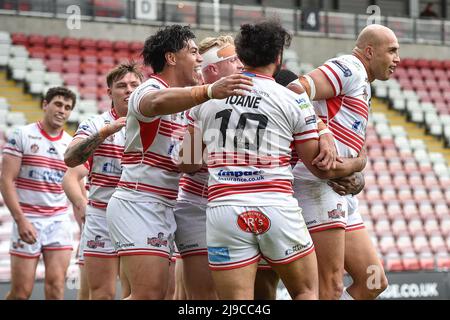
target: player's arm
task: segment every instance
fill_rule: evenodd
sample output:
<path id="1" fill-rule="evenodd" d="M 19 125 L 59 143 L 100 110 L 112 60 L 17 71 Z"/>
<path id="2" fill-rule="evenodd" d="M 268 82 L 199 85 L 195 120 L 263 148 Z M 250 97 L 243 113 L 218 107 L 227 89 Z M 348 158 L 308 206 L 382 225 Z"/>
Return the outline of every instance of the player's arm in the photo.
<path id="1" fill-rule="evenodd" d="M 88 137 L 84 138 L 79 137 L 74 138 L 66 150 L 64 156 L 64 160 L 67 166 L 72 168 L 76 166 L 80 165 L 86 162 L 88 158 L 92 155 L 97 147 L 104 142 L 105 139 L 111 135 L 119 131 L 125 126 L 126 122 L 126 117 L 121 117 L 113 122 L 102 127 L 98 132 L 93 134 Z"/>
<path id="2" fill-rule="evenodd" d="M 80 227 L 83 222 L 84 224 L 87 201 L 86 188 L 85 190 L 84 178 L 88 175 L 89 171 L 84 165 L 80 165 L 73 168 L 68 168 L 63 178 L 62 185 L 64 191 L 69 200 L 72 204 L 75 218 Z"/>
<path id="3" fill-rule="evenodd" d="M 330 179 L 343 177 L 348 176 L 354 172 L 362 171 L 366 164 L 367 159 L 365 151 L 363 149 L 360 153 L 357 158 L 342 158 L 340 162 L 336 162 L 336 167 L 326 171 L 320 169 L 315 165 L 312 164 L 313 160 L 319 152 L 319 142 L 315 139 L 311 139 L 301 143 L 296 143 L 295 146 L 299 157 L 310 171 L 312 173 L 317 177 L 321 179 Z"/>
<path id="4" fill-rule="evenodd" d="M 341 178 L 329 180 L 328 185 L 332 187 L 335 192 L 342 196 L 352 194 L 350 195 L 355 195 L 359 193 L 364 189 L 365 183 L 364 176 L 362 172 L 355 172 L 349 176 Z"/>
<path id="5" fill-rule="evenodd" d="M 1 192 L 6 205 L 10 212 L 18 227 L 19 235 L 22 240 L 28 244 L 32 244 L 36 242 L 37 234 L 35 229 L 28 219 L 25 216 L 21 209 L 15 183 L 16 180 L 19 175 L 21 166 L 21 158 L 19 157 L 4 153 L 3 156 L 0 184 Z"/>
<path id="6" fill-rule="evenodd" d="M 189 125 L 184 136 L 182 146 L 179 153 L 179 158 L 178 167 L 181 172 L 188 173 L 193 173 L 200 170 L 203 165 L 202 156 L 205 145 L 203 144 L 200 131 L 193 126 L 194 125 Z"/>
<path id="7" fill-rule="evenodd" d="M 317 118 L 317 123 L 319 134 L 319 147 L 320 151 L 316 158 L 313 160 L 312 164 L 317 166 L 322 170 L 328 170 L 335 167 L 336 160 L 340 162 L 340 158 L 338 157 L 333 135 L 324 122 L 319 118 Z M 304 88 L 298 81 L 294 81 L 287 85 L 288 89 L 299 94 L 306 92 Z"/>
<path id="8" fill-rule="evenodd" d="M 212 84 L 206 85 L 182 88 L 169 88 L 161 90 L 152 90 L 143 96 L 139 103 L 139 110 L 142 115 L 149 117 L 178 113 L 200 104 L 212 98 L 217 99 L 223 99 L 230 96 L 245 95 L 245 91 L 251 91 L 252 81 L 250 77 L 240 74 L 235 74 L 227 77 L 223 77 Z"/>
<path id="9" fill-rule="evenodd" d="M 312 101 L 328 99 L 336 96 L 336 91 L 332 84 L 325 73 L 318 68 L 317 68 L 305 75 L 299 76 L 299 82 L 302 86 Z"/>

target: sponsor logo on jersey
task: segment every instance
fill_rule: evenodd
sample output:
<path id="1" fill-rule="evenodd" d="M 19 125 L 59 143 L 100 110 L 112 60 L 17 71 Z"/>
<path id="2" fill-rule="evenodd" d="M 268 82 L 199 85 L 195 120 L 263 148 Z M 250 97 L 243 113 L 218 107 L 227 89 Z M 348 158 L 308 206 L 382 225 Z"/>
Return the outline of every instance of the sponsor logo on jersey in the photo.
<path id="1" fill-rule="evenodd" d="M 240 213 L 237 219 L 237 223 L 240 229 L 248 233 L 252 233 L 258 235 L 262 234 L 266 232 L 270 229 L 271 223 L 270 219 L 262 213 L 258 211 L 249 211 Z"/>
<path id="2" fill-rule="evenodd" d="M 264 172 L 263 170 L 253 171 L 230 171 L 220 170 L 217 175 L 220 176 L 231 176 L 235 177 L 248 176 L 258 175 L 262 175 Z"/>
<path id="3" fill-rule="evenodd" d="M 102 165 L 102 172 L 105 173 L 121 174 L 122 170 L 122 167 L 117 166 L 115 162 L 113 161 L 109 162 L 107 162 Z"/>
<path id="4" fill-rule="evenodd" d="M 363 97 L 364 101 L 367 101 L 368 97 L 368 94 L 367 89 L 368 88 L 364 87 L 363 92 Z"/>
<path id="5" fill-rule="evenodd" d="M 210 262 L 225 262 L 230 261 L 229 249 L 226 247 L 208 247 L 208 258 Z"/>
<path id="6" fill-rule="evenodd" d="M 30 148 L 32 153 L 37 153 L 39 150 L 39 146 L 36 144 L 32 144 Z"/>
<path id="7" fill-rule="evenodd" d="M 28 172 L 28 177 L 37 180 L 39 180 L 47 182 L 57 183 L 61 183 L 64 175 L 64 172 L 60 171 L 48 170 L 39 170 L 33 169 Z"/>
<path id="8" fill-rule="evenodd" d="M 47 153 L 52 154 L 53 154 L 57 155 L 58 153 L 55 147 L 51 146 L 47 151 Z"/>
<path id="9" fill-rule="evenodd" d="M 8 143 L 12 145 L 16 145 L 16 143 L 17 143 L 15 139 L 10 139 L 9 138 Z"/>
<path id="10" fill-rule="evenodd" d="M 38 136 L 28 135 L 28 138 L 30 139 L 39 140 L 43 138 L 39 136 Z"/>
<path id="11" fill-rule="evenodd" d="M 359 131 L 360 129 L 360 127 L 362 122 L 359 120 L 355 120 L 353 124 L 352 125 L 352 129 L 355 131 Z"/>
<path id="12" fill-rule="evenodd" d="M 300 99 L 296 99 L 296 103 L 298 104 L 299 108 L 303 110 L 303 109 L 307 109 L 307 108 L 311 107 L 311 104 L 303 98 L 298 98 Z"/>
<path id="13" fill-rule="evenodd" d="M 292 247 L 285 250 L 285 255 L 287 256 L 295 252 L 302 251 L 302 250 L 307 248 L 311 246 L 311 244 L 309 240 L 305 245 L 299 244 L 295 245 Z"/>
<path id="14" fill-rule="evenodd" d="M 316 116 L 314 115 L 310 115 L 312 116 L 305 117 L 305 124 L 307 125 L 311 124 L 316 123 Z"/>
<path id="15" fill-rule="evenodd" d="M 159 232 L 157 237 L 147 238 L 147 244 L 148 244 L 155 247 L 161 247 L 163 246 L 167 247 L 168 243 L 168 242 L 167 238 L 164 237 L 164 233 L 160 232 Z"/>
<path id="16" fill-rule="evenodd" d="M 150 84 L 150 86 L 157 89 L 161 89 L 162 88 L 158 85 L 154 84 Z"/>
<path id="17" fill-rule="evenodd" d="M 94 240 L 88 240 L 86 245 L 88 246 L 86 247 L 93 249 L 100 248 L 104 248 L 105 246 L 105 242 L 103 241 L 101 241 L 101 237 L 100 235 L 96 235 Z"/>
<path id="18" fill-rule="evenodd" d="M 328 217 L 331 219 L 336 219 L 341 218 L 339 217 L 345 218 L 345 211 L 342 210 L 342 205 L 343 204 L 339 203 L 337 204 L 337 208 L 330 211 L 328 211 Z"/>
<path id="19" fill-rule="evenodd" d="M 135 243 L 126 243 L 116 242 L 114 246 L 115 246 L 116 249 L 118 249 L 130 247 L 134 247 L 135 245 Z"/>
<path id="20" fill-rule="evenodd" d="M 336 60 L 334 60 L 330 61 L 337 66 L 343 73 L 344 77 L 350 77 L 352 74 L 351 70 L 345 65 L 340 62 Z"/>
<path id="21" fill-rule="evenodd" d="M 24 244 L 21 241 L 21 239 L 16 240 L 18 241 L 13 241 L 12 243 L 12 247 L 13 249 L 17 249 L 21 248 L 22 249 L 24 248 Z"/>
<path id="22" fill-rule="evenodd" d="M 180 250 L 185 250 L 187 249 L 199 247 L 199 244 L 198 243 L 188 244 L 184 244 L 180 243 L 182 244 L 177 244 L 177 248 Z"/>
<path id="23" fill-rule="evenodd" d="M 80 126 L 80 129 L 85 131 L 89 129 L 89 125 L 85 124 L 84 124 Z"/>

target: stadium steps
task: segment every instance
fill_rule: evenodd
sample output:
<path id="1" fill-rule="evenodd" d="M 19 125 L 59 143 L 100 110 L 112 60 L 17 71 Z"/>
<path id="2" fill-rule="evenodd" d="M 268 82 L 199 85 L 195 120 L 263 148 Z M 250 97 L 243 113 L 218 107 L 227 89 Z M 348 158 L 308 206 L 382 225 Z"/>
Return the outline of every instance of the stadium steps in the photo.
<path id="1" fill-rule="evenodd" d="M 442 141 L 433 136 L 425 134 L 424 128 L 419 127 L 414 123 L 407 121 L 404 115 L 395 110 L 390 109 L 388 105 L 379 99 L 375 98 L 372 98 L 372 112 L 380 112 L 385 114 L 389 121 L 391 126 L 396 125 L 403 126 L 408 134 L 409 139 L 420 139 L 424 141 L 426 145 L 429 152 L 438 152 L 444 155 L 448 165 L 450 165 L 450 149 L 443 147 Z"/>
<path id="2" fill-rule="evenodd" d="M 34 122 L 38 120 L 42 117 L 42 112 L 40 108 L 40 102 L 37 98 L 33 98 L 32 95 L 24 93 L 22 86 L 18 85 L 15 81 L 7 79 L 6 71 L 0 71 L 0 95 L 6 98 L 10 106 L 10 110 L 14 112 L 23 112 L 25 115 L 28 123 Z"/>

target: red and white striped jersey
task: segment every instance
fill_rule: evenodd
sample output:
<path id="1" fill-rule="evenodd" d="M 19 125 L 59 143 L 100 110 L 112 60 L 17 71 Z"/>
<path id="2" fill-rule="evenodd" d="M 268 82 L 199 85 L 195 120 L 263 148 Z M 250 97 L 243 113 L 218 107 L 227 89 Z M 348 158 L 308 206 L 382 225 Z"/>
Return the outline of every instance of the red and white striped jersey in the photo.
<path id="1" fill-rule="evenodd" d="M 208 193 L 209 206 L 228 205 L 258 205 L 263 206 L 296 205 L 297 201 L 292 196 L 293 192 L 292 187 L 293 176 L 290 164 L 291 152 L 291 143 L 301 143 L 311 139 L 318 139 L 316 118 L 313 107 L 306 94 L 298 95 L 276 83 L 272 77 L 250 73 L 243 73 L 254 78 L 252 92 L 243 97 L 235 96 L 220 100 L 211 100 L 190 110 L 188 116 L 189 120 L 199 125 L 208 155 L 209 184 Z"/>
<path id="2" fill-rule="evenodd" d="M 156 76 L 150 78 L 133 91 L 130 97 L 126 127 L 126 139 L 124 152 L 122 160 L 122 174 L 114 196 L 121 199 L 139 202 L 147 202 L 152 201 L 162 203 L 173 207 L 177 198 L 179 181 L 181 174 L 175 162 L 176 156 L 176 150 L 183 138 L 187 125 L 187 121 L 183 112 L 175 114 L 150 117 L 143 116 L 139 109 L 139 104 L 142 98 L 149 92 L 168 88 L 168 83 Z"/>
<path id="3" fill-rule="evenodd" d="M 88 180 L 89 192 L 88 200 L 89 199 L 88 205 L 99 209 L 106 210 L 107 205 L 119 182 L 122 170 L 121 167 L 121 159 L 123 154 L 125 141 L 125 128 L 121 128 L 123 129 L 107 138 L 99 145 L 90 158 L 87 163 L 87 167 L 89 170 Z M 114 109 L 112 109 L 102 114 L 94 116 L 82 122 L 79 126 L 75 134 L 75 138 L 85 138 L 93 135 L 99 132 L 102 127 L 118 119 L 118 117 Z"/>
<path id="4" fill-rule="evenodd" d="M 356 157 L 364 145 L 367 125 L 370 109 L 371 90 L 366 69 L 362 62 L 355 55 L 344 55 L 337 58 L 330 59 L 318 68 L 326 77 L 332 86 L 334 93 L 334 97 L 325 100 L 313 101 L 313 103 L 316 113 L 328 126 L 333 134 L 338 153 L 343 157 Z M 318 180 L 300 161 L 294 169 L 295 177 L 312 180 Z"/>
<path id="5" fill-rule="evenodd" d="M 208 181 L 209 175 L 208 170 L 205 165 L 202 169 L 195 173 L 191 174 L 183 174 L 180 180 L 179 187 L 179 191 L 177 201 L 183 201 L 197 204 L 206 205 L 208 201 Z"/>
<path id="6" fill-rule="evenodd" d="M 9 138 L 7 143 L 3 146 L 3 153 L 21 158 L 21 166 L 20 171 L 15 183 L 19 201 L 22 210 L 25 216 L 53 216 L 67 213 L 68 205 L 68 200 L 62 188 L 62 180 L 67 167 L 64 162 L 64 153 L 72 138 L 69 134 L 62 130 L 58 136 L 52 137 L 45 132 L 40 122 L 36 122 L 16 129 Z"/>

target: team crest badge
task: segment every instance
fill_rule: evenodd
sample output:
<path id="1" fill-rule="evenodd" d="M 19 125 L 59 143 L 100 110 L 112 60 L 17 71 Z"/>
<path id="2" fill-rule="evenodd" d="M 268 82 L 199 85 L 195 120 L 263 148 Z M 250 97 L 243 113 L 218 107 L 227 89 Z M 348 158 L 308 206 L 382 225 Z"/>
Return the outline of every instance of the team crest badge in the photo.
<path id="1" fill-rule="evenodd" d="M 32 153 L 37 153 L 39 150 L 39 146 L 36 144 L 32 144 L 30 148 Z"/>
<path id="2" fill-rule="evenodd" d="M 337 208 L 330 211 L 328 211 L 328 214 L 329 218 L 333 219 L 337 219 L 341 217 L 344 218 L 345 218 L 345 211 L 342 210 L 342 205 L 343 204 L 339 203 L 337 204 Z"/>
<path id="3" fill-rule="evenodd" d="M 271 223 L 270 219 L 262 213 L 258 211 L 249 211 L 241 213 L 238 217 L 237 222 L 240 229 L 248 233 L 252 233 L 258 235 L 262 234 L 266 232 L 270 229 Z"/>

